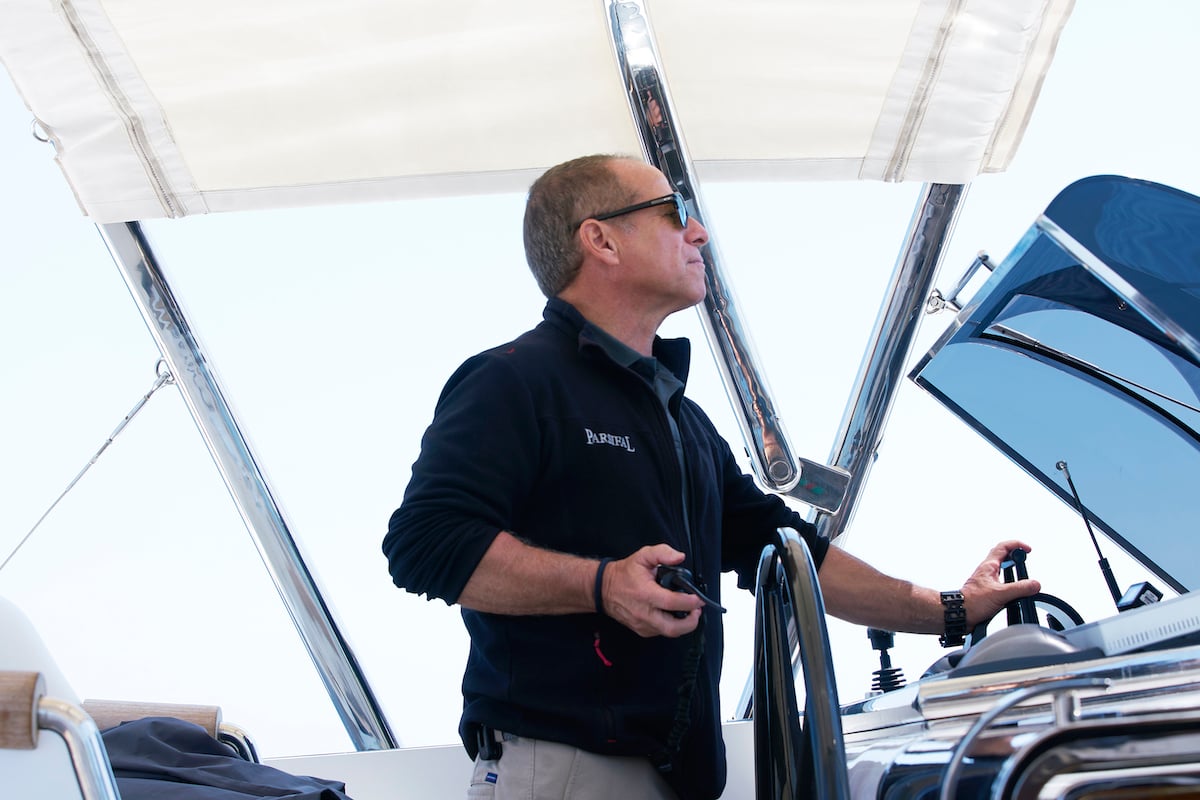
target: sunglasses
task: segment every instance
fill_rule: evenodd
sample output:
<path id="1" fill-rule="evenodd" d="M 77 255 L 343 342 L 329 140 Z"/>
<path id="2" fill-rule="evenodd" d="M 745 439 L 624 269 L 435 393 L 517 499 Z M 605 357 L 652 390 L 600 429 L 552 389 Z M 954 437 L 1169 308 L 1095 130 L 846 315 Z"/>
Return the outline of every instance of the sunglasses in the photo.
<path id="1" fill-rule="evenodd" d="M 591 219 L 602 221 L 632 213 L 640 210 L 668 204 L 674 204 L 677 220 L 681 229 L 686 229 L 689 221 L 689 214 L 683 196 L 678 191 L 673 193 L 619 209 L 615 211 L 593 216 Z M 582 224 L 582 221 L 575 226 L 577 227 Z"/>

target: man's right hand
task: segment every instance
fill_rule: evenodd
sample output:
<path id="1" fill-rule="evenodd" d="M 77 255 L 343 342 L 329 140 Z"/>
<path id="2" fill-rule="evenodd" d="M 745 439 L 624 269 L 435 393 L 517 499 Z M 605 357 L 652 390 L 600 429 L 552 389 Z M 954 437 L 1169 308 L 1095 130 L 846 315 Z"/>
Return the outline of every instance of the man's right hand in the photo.
<path id="1" fill-rule="evenodd" d="M 680 565 L 685 559 L 685 554 L 665 544 L 643 547 L 626 558 L 610 562 L 603 573 L 602 597 L 605 613 L 643 637 L 662 636 L 674 638 L 690 633 L 697 627 L 704 601 L 695 595 L 672 591 L 660 586 L 655 578 L 658 565 Z M 679 619 L 671 612 L 683 612 L 687 615 Z"/>

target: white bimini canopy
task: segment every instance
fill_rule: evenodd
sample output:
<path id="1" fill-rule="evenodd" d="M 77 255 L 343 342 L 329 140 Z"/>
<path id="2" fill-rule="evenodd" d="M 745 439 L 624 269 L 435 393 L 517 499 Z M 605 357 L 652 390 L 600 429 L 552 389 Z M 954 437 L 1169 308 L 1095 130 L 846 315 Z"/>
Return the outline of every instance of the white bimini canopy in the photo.
<path id="1" fill-rule="evenodd" d="M 534 175 L 552 164 L 584 153 L 640 151 L 610 32 L 613 0 L 530 0 L 517 4 L 461 0 L 0 0 L 0 58 L 49 139 L 85 214 L 100 223 L 225 211 L 390 199 L 418 195 L 524 190 Z M 978 173 L 1005 169 L 1018 144 L 1073 0 L 744 0 L 642 0 L 696 174 L 702 179 L 862 179 L 965 183 Z"/>

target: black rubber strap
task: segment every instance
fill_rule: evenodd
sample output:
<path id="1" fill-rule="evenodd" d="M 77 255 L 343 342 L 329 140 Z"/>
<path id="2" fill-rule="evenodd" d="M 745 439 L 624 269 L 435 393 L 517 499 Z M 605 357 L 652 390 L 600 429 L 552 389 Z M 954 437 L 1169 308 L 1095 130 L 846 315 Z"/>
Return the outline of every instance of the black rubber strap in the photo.
<path id="1" fill-rule="evenodd" d="M 602 591 L 603 587 L 603 574 L 608 564 L 615 559 L 607 557 L 600 560 L 595 576 L 594 587 L 594 603 L 596 613 L 603 615 L 605 611 L 604 612 Z"/>

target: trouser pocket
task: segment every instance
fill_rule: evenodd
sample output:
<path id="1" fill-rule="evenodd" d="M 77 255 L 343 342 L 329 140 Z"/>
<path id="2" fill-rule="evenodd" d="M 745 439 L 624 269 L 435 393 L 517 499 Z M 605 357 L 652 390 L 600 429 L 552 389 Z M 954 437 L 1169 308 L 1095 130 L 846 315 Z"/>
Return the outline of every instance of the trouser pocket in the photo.
<path id="1" fill-rule="evenodd" d="M 495 796 L 498 773 L 498 761 L 476 759 L 467 795 L 467 800 L 492 800 Z"/>

